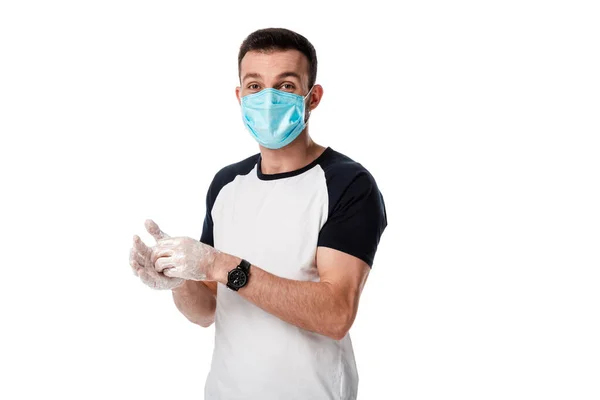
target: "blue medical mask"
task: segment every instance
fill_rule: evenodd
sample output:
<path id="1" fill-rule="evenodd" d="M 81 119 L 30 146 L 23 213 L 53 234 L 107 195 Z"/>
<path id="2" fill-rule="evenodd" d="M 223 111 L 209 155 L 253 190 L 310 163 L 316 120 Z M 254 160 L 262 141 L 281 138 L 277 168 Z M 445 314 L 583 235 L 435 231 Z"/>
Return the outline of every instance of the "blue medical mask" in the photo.
<path id="1" fill-rule="evenodd" d="M 305 99 L 310 95 L 312 88 L 305 97 L 299 95 L 270 88 L 266 88 L 259 92 L 241 97 L 241 104 L 242 117 L 245 125 L 257 142 L 268 149 L 278 149 L 287 145 L 297 138 L 306 126 L 305 115 Z"/>

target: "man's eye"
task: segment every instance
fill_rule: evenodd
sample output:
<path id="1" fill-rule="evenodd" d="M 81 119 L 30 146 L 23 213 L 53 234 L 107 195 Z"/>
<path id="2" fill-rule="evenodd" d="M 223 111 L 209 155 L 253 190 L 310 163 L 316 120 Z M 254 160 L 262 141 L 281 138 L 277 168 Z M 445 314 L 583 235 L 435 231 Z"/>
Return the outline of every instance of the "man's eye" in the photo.
<path id="1" fill-rule="evenodd" d="M 248 89 L 254 90 L 258 90 L 259 89 L 259 85 L 257 84 L 250 84 L 249 86 L 248 84 Z"/>
<path id="2" fill-rule="evenodd" d="M 294 90 L 294 86 L 293 84 L 285 83 L 286 84 L 282 84 L 281 87 L 282 89 L 292 91 L 290 90 Z"/>

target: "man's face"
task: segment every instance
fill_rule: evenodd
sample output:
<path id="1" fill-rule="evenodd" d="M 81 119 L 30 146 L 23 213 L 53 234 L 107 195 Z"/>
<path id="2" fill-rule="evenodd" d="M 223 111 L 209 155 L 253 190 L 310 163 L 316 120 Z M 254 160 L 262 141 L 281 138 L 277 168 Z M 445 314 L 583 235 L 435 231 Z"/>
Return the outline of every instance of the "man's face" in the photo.
<path id="1" fill-rule="evenodd" d="M 236 94 L 238 101 L 243 97 L 250 94 L 256 93 L 266 88 L 272 88 L 283 91 L 297 94 L 302 96 L 306 96 L 309 90 L 309 68 L 307 58 L 300 52 L 295 50 L 263 52 L 251 51 L 246 53 L 241 62 L 240 69 L 241 86 L 236 89 Z"/>

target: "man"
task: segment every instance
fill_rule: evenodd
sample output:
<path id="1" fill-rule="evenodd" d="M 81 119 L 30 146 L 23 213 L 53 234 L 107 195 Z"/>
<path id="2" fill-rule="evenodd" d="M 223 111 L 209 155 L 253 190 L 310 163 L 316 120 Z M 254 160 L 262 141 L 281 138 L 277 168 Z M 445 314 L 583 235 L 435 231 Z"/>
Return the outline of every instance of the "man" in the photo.
<path id="1" fill-rule="evenodd" d="M 259 144 L 260 153 L 220 170 L 213 179 L 206 198 L 206 215 L 200 242 L 188 237 L 169 238 L 150 219 L 145 226 L 158 242 L 150 249 L 135 235 L 130 263 L 137 275 L 149 286 L 160 289 L 171 289 L 176 307 L 191 321 L 206 328 L 215 321 L 215 344 L 211 367 L 205 386 L 205 399 L 252 399 L 356 399 L 358 378 L 351 341 L 348 332 L 356 316 L 360 295 L 373 262 L 379 240 L 387 224 L 384 202 L 373 177 L 364 167 L 330 148 L 317 145 L 309 135 L 307 121 L 323 96 L 322 86 L 315 84 L 317 69 L 316 51 L 305 37 L 285 29 L 263 29 L 250 34 L 241 46 L 238 59 L 240 82 L 236 92 L 246 127 Z"/>

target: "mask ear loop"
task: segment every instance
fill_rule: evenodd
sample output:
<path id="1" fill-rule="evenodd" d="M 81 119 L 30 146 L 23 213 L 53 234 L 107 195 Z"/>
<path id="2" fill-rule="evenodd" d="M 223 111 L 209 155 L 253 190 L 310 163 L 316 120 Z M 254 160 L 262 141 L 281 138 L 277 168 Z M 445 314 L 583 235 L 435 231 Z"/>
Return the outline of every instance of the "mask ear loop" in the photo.
<path id="1" fill-rule="evenodd" d="M 311 112 L 310 107 L 307 107 L 306 102 L 306 98 L 310 96 L 314 88 L 314 84 L 303 99 L 305 107 L 305 123 L 308 122 L 309 117 Z M 307 109 L 307 113 L 306 111 Z"/>

